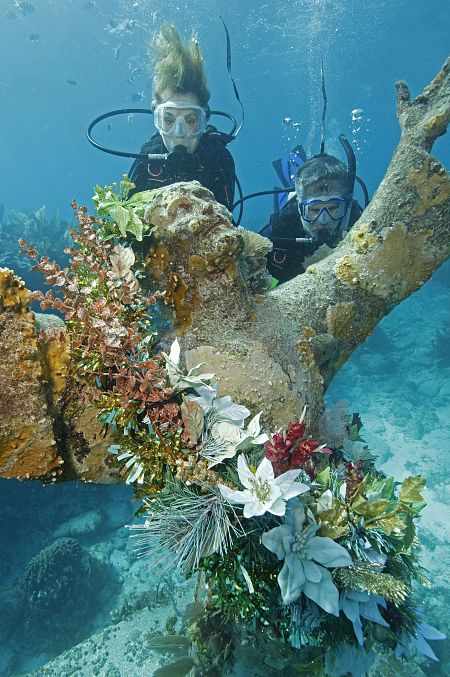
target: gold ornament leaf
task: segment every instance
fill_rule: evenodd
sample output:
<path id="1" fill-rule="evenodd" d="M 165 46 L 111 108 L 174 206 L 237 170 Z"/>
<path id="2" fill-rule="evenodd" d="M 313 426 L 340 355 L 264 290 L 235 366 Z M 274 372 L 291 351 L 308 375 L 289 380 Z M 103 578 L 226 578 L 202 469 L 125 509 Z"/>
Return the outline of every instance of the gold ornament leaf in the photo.
<path id="1" fill-rule="evenodd" d="M 373 528 L 380 528 L 388 535 L 392 533 L 399 534 L 405 529 L 405 525 L 401 518 L 397 514 L 393 513 L 388 513 L 390 514 L 385 514 L 378 517 L 375 517 L 370 520 L 366 520 L 366 526 L 368 529 Z"/>
<path id="2" fill-rule="evenodd" d="M 424 499 L 420 492 L 424 490 L 425 486 L 425 479 L 420 476 L 410 476 L 403 481 L 400 493 L 400 502 L 407 504 L 423 503 Z"/>
<path id="3" fill-rule="evenodd" d="M 185 431 L 187 434 L 191 443 L 195 445 L 204 429 L 204 414 L 200 405 L 196 402 L 190 399 L 184 398 L 180 408 L 183 421 L 185 427 Z"/>
<path id="4" fill-rule="evenodd" d="M 383 500 L 371 502 L 366 501 L 362 497 L 358 497 L 358 501 L 352 502 L 352 508 L 354 512 L 364 517 L 366 521 L 380 516 L 384 514 L 389 506 L 389 502 Z"/>

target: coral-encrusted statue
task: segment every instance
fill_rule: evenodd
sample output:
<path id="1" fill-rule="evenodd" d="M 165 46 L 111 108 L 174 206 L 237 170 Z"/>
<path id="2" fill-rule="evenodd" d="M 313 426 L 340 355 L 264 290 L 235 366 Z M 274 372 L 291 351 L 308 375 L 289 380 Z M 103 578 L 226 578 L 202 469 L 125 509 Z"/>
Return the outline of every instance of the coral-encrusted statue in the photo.
<path id="1" fill-rule="evenodd" d="M 450 116 L 449 90 L 450 62 L 417 99 L 410 101 L 406 83 L 398 84 L 397 112 L 403 134 L 385 177 L 367 209 L 344 241 L 325 259 L 309 267 L 305 273 L 271 292 L 264 292 L 264 258 L 269 242 L 253 233 L 232 226 L 229 213 L 200 184 L 175 184 L 148 196 L 148 204 L 127 223 L 123 211 L 115 210 L 118 233 L 124 239 L 131 234 L 142 242 L 137 253 L 145 270 L 144 290 L 158 291 L 173 314 L 174 325 L 162 342 L 168 344 L 178 334 L 188 368 L 201 363 L 219 379 L 219 394 L 229 394 L 255 413 L 262 411 L 264 424 L 272 429 L 298 419 L 306 404 L 309 433 L 314 436 L 313 422 L 319 420 L 323 405 L 323 393 L 332 378 L 354 350 L 393 307 L 421 286 L 450 254 L 450 180 L 444 168 L 429 153 L 436 138 L 446 132 Z M 38 320 L 29 313 L 25 291 L 9 271 L 3 269 L 0 278 L 0 351 L 2 355 L 0 397 L 0 475 L 10 477 L 77 477 L 100 481 L 109 477 L 105 457 L 108 444 L 100 435 L 95 411 L 61 399 L 68 368 L 69 345 L 39 340 Z M 104 317 L 105 327 L 109 321 L 111 342 L 120 326 Z M 109 198 L 104 194 L 98 200 L 99 214 Z M 132 298 L 134 278 L 129 277 L 127 294 Z M 14 392 L 21 393 L 20 406 L 14 398 Z M 142 237 L 151 230 L 151 238 Z"/>

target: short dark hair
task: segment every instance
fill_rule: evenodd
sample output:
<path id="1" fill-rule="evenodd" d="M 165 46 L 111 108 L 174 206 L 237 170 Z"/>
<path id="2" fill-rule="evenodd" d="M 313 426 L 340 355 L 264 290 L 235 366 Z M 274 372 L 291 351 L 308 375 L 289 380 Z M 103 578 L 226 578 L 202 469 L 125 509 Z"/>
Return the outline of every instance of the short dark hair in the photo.
<path id="1" fill-rule="evenodd" d="M 319 184 L 319 192 L 325 195 L 328 189 L 326 184 L 331 181 L 338 181 L 342 186 L 344 194 L 349 190 L 348 181 L 348 173 L 346 165 L 337 158 L 324 153 L 313 157 L 304 162 L 298 169 L 295 175 L 295 186 L 297 195 L 301 198 L 309 187 L 315 184 Z"/>

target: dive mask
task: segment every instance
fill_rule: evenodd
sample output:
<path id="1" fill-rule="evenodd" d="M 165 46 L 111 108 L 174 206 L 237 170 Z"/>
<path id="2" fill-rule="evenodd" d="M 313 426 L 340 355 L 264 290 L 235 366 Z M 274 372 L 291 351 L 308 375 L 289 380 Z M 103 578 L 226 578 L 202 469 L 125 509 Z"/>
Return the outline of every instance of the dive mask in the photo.
<path id="1" fill-rule="evenodd" d="M 193 105 L 179 104 L 169 101 L 155 106 L 154 113 L 154 123 L 159 132 L 164 136 L 172 140 L 181 139 L 197 138 L 205 132 L 207 125 L 207 117 L 205 109 L 201 106 Z"/>
<path id="2" fill-rule="evenodd" d="M 331 221 L 337 221 L 344 218 L 351 203 L 352 199 L 352 195 L 325 195 L 299 201 L 298 208 L 301 216 L 304 221 L 311 223 L 318 223 L 325 225 Z"/>

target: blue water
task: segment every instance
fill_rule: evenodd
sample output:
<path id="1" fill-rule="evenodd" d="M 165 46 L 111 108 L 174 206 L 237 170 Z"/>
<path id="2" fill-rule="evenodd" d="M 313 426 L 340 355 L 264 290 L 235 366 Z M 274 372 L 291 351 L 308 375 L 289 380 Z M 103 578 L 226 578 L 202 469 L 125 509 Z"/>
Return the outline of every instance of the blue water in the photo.
<path id="1" fill-rule="evenodd" d="M 319 150 L 321 113 L 320 60 L 324 60 L 328 98 L 327 151 L 341 155 L 337 136 L 343 131 L 351 140 L 357 153 L 358 171 L 373 194 L 385 171 L 400 134 L 395 115 L 394 81 L 405 79 L 414 97 L 431 81 L 448 54 L 449 0 L 359 0 L 285 0 L 194 0 L 190 1 L 123 0 L 33 0 L 35 11 L 11 20 L 6 13 L 20 14 L 12 0 L 0 0 L 0 178 L 0 201 L 6 209 L 35 210 L 46 204 L 49 217 L 59 210 L 64 217 L 71 218 L 70 199 L 89 205 L 94 185 L 119 180 L 131 162 L 100 153 L 85 141 L 86 126 L 96 116 L 111 109 L 149 105 L 151 74 L 147 53 L 150 37 L 165 20 L 173 21 L 188 34 L 195 28 L 204 53 L 213 108 L 240 114 L 226 70 L 226 46 L 220 15 L 226 20 L 232 39 L 233 70 L 246 113 L 246 124 L 231 148 L 245 193 L 271 188 L 276 181 L 270 162 L 299 142 L 310 154 Z M 0 553 L 0 675 L 37 674 L 99 676 L 148 675 L 150 670 L 142 639 L 149 628 L 167 628 L 178 610 L 169 590 L 175 587 L 181 598 L 186 592 L 181 581 L 156 582 L 133 556 L 132 544 L 122 524 L 133 521 L 134 506 L 128 488 L 72 484 L 56 486 L 1 480 L 0 485 L 1 548 Z M 429 477 L 428 504 L 422 523 L 423 560 L 433 585 L 422 601 L 429 621 L 449 634 L 449 501 L 450 365 L 449 305 L 450 271 L 448 264 L 419 292 L 395 309 L 343 368 L 328 391 L 329 402 L 345 398 L 363 417 L 365 436 L 384 469 L 401 479 L 411 472 Z M 103 562 L 96 591 L 79 590 L 80 598 L 95 596 L 96 613 L 81 609 L 77 630 L 52 631 L 61 621 L 61 608 L 41 628 L 13 598 L 30 560 L 59 537 L 71 537 Z M 143 120 L 124 118 L 98 128 L 97 139 L 111 146 L 135 152 L 152 131 Z M 249 201 L 242 225 L 258 231 L 270 215 L 272 198 Z M 439 642 L 440 665 L 422 665 L 420 674 L 450 675 L 450 650 Z M 445 137 L 438 141 L 433 152 L 446 166 L 450 166 L 450 145 Z M 133 85 L 126 81 L 137 65 L 143 70 Z M 352 121 L 352 109 L 363 109 L 361 124 Z M 287 116 L 300 125 L 298 132 L 283 122 Z M 135 22 L 133 31 L 117 30 L 131 20 Z M 134 103 L 131 97 L 142 92 L 142 103 Z M 108 656 L 99 651 L 108 641 Z M 48 663 L 60 653 L 60 663 Z M 63 589 L 59 601 L 66 604 Z"/>

